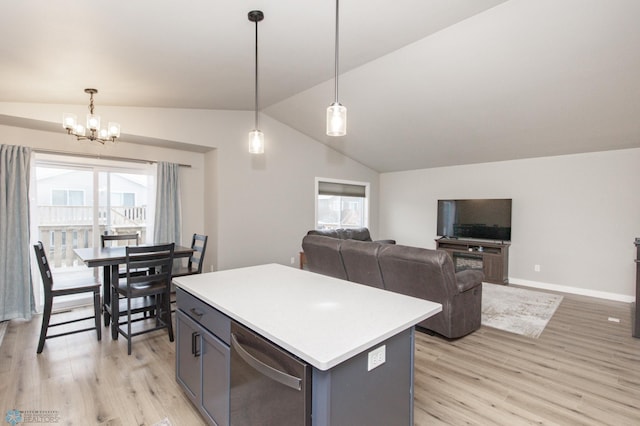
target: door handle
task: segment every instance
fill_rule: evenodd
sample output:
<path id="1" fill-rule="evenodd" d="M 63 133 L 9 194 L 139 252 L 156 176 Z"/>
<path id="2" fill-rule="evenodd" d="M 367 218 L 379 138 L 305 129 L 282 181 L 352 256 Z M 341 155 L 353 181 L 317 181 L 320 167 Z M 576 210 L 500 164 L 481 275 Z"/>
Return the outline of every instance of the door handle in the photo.
<path id="1" fill-rule="evenodd" d="M 232 347 L 236 350 L 238 354 L 244 361 L 258 372 L 267 377 L 279 383 L 296 390 L 300 391 L 302 388 L 302 379 L 288 374 L 272 367 L 255 358 L 248 352 L 242 346 L 238 341 L 236 335 L 232 333 L 231 336 L 231 341 Z"/>
<path id="2" fill-rule="evenodd" d="M 197 343 L 199 339 L 200 335 L 198 332 L 192 332 L 191 339 L 192 351 L 192 355 L 193 353 L 194 357 L 199 357 L 201 353 Z"/>
<path id="3" fill-rule="evenodd" d="M 201 311 L 196 308 L 190 308 L 190 312 L 194 315 L 200 319 L 204 314 L 205 313 Z"/>

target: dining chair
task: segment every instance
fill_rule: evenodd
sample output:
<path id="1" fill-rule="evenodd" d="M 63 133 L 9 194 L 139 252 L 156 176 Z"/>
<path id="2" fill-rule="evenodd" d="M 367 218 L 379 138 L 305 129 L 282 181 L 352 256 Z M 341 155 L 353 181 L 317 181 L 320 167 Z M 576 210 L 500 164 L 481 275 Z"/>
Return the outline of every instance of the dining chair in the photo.
<path id="1" fill-rule="evenodd" d="M 188 260 L 187 266 L 182 266 L 175 268 L 172 273 L 172 277 L 177 277 L 202 273 L 203 264 L 208 238 L 206 235 L 195 234 L 194 232 L 192 239 L 191 247 L 194 251 Z"/>
<path id="2" fill-rule="evenodd" d="M 125 234 L 115 235 L 107 234 L 107 230 L 102 236 L 101 234 L 101 247 L 104 248 L 108 246 L 108 245 L 112 245 L 114 241 L 127 241 L 126 245 L 135 245 L 135 246 L 139 245 L 139 233 L 129 234 Z M 129 244 L 133 242 L 135 244 Z"/>
<path id="3" fill-rule="evenodd" d="M 44 309 L 41 329 L 37 352 L 38 354 L 43 351 L 45 340 L 48 339 L 88 331 L 95 330 L 97 334 L 97 340 L 101 341 L 100 308 L 100 283 L 94 281 L 90 283 L 85 281 L 81 282 L 77 282 L 69 281 L 54 285 L 53 277 L 49 265 L 43 244 L 40 240 L 34 247 L 35 253 L 42 278 L 44 290 Z M 55 323 L 50 323 L 54 298 L 58 296 L 73 295 L 84 293 L 93 293 L 94 315 Z M 76 329 L 69 331 L 49 335 L 48 332 L 50 327 L 60 326 L 82 321 L 90 320 L 94 319 L 94 326 L 81 329 Z"/>
<path id="4" fill-rule="evenodd" d="M 106 230 L 105 233 L 101 235 L 101 247 L 104 248 L 109 246 L 113 246 L 114 244 L 118 245 L 120 244 L 115 242 L 126 241 L 125 245 L 132 245 L 139 246 L 139 233 L 127 234 L 120 234 L 118 235 L 108 234 Z M 120 268 L 119 273 L 119 278 L 124 278 L 126 273 L 124 268 Z M 137 274 L 147 274 L 149 271 L 142 269 L 135 272 Z"/>
<path id="5" fill-rule="evenodd" d="M 191 247 L 194 251 L 192 255 L 189 258 L 186 267 L 181 265 L 177 267 L 174 266 L 172 277 L 178 277 L 202 273 L 203 263 L 207 244 L 208 236 L 193 233 Z M 174 306 L 176 302 L 175 297 L 175 289 L 172 284 L 171 293 L 172 297 L 171 304 Z M 172 308 L 172 312 L 175 312 L 175 308 Z"/>
<path id="6" fill-rule="evenodd" d="M 118 280 L 118 284 L 112 287 L 112 301 L 121 298 L 126 301 L 126 321 L 120 322 L 120 303 L 112 303 L 112 338 L 117 340 L 119 333 L 127 338 L 127 348 L 130 356 L 132 348 L 132 338 L 139 335 L 162 329 L 167 328 L 170 341 L 174 342 L 170 303 L 171 277 L 175 243 L 148 246 L 126 246 L 126 274 L 124 279 Z M 132 323 L 136 321 L 132 316 L 135 312 L 135 300 L 141 298 L 154 301 L 153 310 L 155 314 L 155 327 L 142 327 L 137 331 L 132 331 Z M 149 274 L 139 275 L 134 272 L 141 269 L 150 270 Z M 125 318 L 124 311 L 121 318 Z"/>

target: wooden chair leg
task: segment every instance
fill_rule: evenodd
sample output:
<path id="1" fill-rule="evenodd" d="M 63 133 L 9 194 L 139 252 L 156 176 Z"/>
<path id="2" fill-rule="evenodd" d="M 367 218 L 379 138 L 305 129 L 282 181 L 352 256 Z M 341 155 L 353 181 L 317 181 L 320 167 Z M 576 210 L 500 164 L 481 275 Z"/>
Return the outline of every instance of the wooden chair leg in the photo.
<path id="1" fill-rule="evenodd" d="M 101 307 L 100 304 L 101 301 L 100 297 L 100 293 L 99 291 L 95 293 L 94 294 L 94 308 L 95 322 L 97 337 L 97 341 L 101 341 L 102 334 L 101 330 L 102 330 L 100 318 Z"/>
<path id="2" fill-rule="evenodd" d="M 42 320 L 40 336 L 37 351 L 38 354 L 42 352 L 45 342 L 48 328 L 50 321 L 52 309 L 52 299 L 45 301 L 44 310 Z"/>
<path id="3" fill-rule="evenodd" d="M 127 341 L 128 355 L 131 355 L 132 349 L 132 336 L 131 315 L 131 299 L 129 296 L 127 299 Z"/>
<path id="4" fill-rule="evenodd" d="M 170 342 L 174 342 L 174 337 L 172 323 L 171 312 L 171 308 L 170 293 L 166 292 L 163 296 L 164 301 L 165 319 L 168 329 L 169 336 L 170 340 Z"/>
<path id="5" fill-rule="evenodd" d="M 113 340 L 118 340 L 119 330 L 118 331 L 119 325 L 119 294 L 113 287 L 111 290 L 111 331 Z"/>

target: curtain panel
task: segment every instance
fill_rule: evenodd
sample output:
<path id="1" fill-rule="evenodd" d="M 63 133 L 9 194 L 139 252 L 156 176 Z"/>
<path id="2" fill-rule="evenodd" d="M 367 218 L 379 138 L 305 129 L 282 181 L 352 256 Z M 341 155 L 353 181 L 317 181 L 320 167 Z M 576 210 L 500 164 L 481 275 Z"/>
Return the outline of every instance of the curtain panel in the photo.
<path id="1" fill-rule="evenodd" d="M 34 299 L 30 266 L 29 199 L 30 169 L 31 148 L 9 145 L 0 145 L 0 321 L 16 318 L 30 319 L 34 310 Z"/>
<path id="2" fill-rule="evenodd" d="M 179 174 L 179 164 L 164 162 L 157 162 L 157 181 L 156 200 L 154 222 L 154 244 L 175 242 L 177 245 L 181 244 L 181 204 Z"/>

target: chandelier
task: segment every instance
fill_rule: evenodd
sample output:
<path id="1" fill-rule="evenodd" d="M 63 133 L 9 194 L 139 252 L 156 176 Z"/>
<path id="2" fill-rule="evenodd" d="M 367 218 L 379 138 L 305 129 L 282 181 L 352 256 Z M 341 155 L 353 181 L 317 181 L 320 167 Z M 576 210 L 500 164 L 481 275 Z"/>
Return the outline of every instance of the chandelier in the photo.
<path id="1" fill-rule="evenodd" d="M 63 127 L 69 134 L 74 136 L 79 140 L 85 140 L 96 141 L 104 145 L 108 141 L 114 142 L 120 135 L 120 123 L 110 122 L 106 128 L 100 128 L 100 116 L 94 114 L 94 106 L 93 95 L 98 93 L 98 89 L 86 88 L 84 91 L 90 95 L 89 112 L 86 117 L 86 127 L 78 123 L 76 115 L 71 113 L 63 113 Z M 89 133 L 87 135 L 87 129 Z"/>

